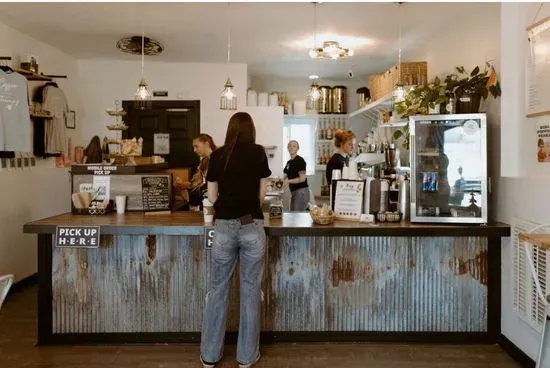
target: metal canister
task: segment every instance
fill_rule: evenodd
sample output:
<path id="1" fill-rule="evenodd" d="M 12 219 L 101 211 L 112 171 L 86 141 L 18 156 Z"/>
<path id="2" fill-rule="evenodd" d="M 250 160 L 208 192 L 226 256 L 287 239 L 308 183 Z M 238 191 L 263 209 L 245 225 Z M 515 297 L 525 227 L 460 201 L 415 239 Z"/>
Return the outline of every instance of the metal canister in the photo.
<path id="1" fill-rule="evenodd" d="M 337 114 L 347 114 L 347 87 L 343 86 L 334 86 L 331 92 L 332 104 L 332 113 Z"/>
<path id="2" fill-rule="evenodd" d="M 369 103 L 370 103 L 371 98 L 370 91 L 367 87 L 361 87 L 356 90 L 357 96 L 357 101 L 358 105 L 357 108 L 359 109 L 365 106 Z"/>
<path id="3" fill-rule="evenodd" d="M 318 112 L 321 114 L 328 114 L 332 113 L 331 96 L 331 87 L 327 86 L 320 86 L 319 89 L 320 94 L 319 103 L 319 108 Z"/>
<path id="4" fill-rule="evenodd" d="M 410 216 L 410 182 L 406 177 L 401 183 L 399 187 L 399 211 L 401 214 L 403 220 L 408 220 Z"/>

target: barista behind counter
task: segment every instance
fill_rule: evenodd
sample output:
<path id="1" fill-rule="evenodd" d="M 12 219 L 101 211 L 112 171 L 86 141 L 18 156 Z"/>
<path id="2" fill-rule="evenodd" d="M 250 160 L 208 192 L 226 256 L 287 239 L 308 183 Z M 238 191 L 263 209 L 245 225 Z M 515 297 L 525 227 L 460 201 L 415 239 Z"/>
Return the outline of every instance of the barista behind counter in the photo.
<path id="1" fill-rule="evenodd" d="M 334 143 L 337 150 L 331 157 L 327 164 L 326 171 L 326 176 L 327 182 L 330 186 L 332 178 L 332 174 L 333 170 L 338 170 L 343 171 L 344 166 L 348 166 L 349 162 L 349 157 L 353 151 L 354 145 L 355 136 L 353 132 L 348 130 L 346 131 L 342 130 L 338 130 L 335 134 Z"/>

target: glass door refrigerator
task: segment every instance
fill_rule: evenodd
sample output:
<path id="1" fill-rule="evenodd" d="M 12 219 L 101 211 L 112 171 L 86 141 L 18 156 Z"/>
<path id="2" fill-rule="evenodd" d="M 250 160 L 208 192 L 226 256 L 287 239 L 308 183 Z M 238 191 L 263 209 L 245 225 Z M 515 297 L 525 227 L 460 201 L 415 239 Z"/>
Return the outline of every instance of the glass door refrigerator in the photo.
<path id="1" fill-rule="evenodd" d="M 488 223 L 487 152 L 487 129 L 486 114 L 476 114 L 429 115 L 409 117 L 411 178 L 411 222 L 438 223 Z"/>

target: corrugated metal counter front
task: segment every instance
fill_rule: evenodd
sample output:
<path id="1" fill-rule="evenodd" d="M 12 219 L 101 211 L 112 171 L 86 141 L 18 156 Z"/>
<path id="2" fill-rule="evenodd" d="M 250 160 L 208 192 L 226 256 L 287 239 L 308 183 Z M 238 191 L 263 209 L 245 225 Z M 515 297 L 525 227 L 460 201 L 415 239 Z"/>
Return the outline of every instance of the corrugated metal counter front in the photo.
<path id="1" fill-rule="evenodd" d="M 268 240 L 263 288 L 262 341 L 430 341 L 495 343 L 500 335 L 500 237 L 509 236 L 510 228 L 506 224 L 494 223 L 484 226 L 460 225 L 364 224 L 340 221 L 330 226 L 312 225 L 308 213 L 284 214 L 283 220 L 265 221 Z M 199 342 L 203 308 L 210 277 L 209 271 L 210 251 L 205 246 L 204 227 L 201 214 L 175 213 L 171 215 L 147 216 L 140 213 L 130 213 L 120 216 L 75 216 L 66 214 L 26 224 L 24 230 L 28 233 L 38 233 L 39 299 L 39 344 L 69 343 Z M 101 227 L 101 245 L 99 249 L 63 249 L 53 247 L 53 234 L 57 225 L 97 225 Z M 235 277 L 231 294 L 227 341 L 234 341 L 238 327 L 238 283 Z"/>

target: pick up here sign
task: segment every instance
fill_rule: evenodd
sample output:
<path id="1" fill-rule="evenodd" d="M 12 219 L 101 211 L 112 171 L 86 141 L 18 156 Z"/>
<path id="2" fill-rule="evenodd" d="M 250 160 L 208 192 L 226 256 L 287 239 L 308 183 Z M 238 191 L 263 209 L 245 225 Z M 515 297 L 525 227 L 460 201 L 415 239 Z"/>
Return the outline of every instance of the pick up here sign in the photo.
<path id="1" fill-rule="evenodd" d="M 56 226 L 56 233 L 55 246 L 58 247 L 83 248 L 99 248 L 100 230 L 100 226 Z"/>

